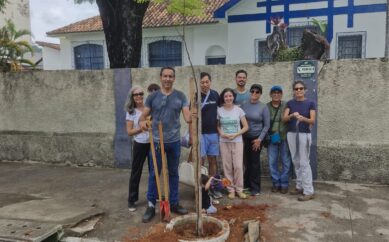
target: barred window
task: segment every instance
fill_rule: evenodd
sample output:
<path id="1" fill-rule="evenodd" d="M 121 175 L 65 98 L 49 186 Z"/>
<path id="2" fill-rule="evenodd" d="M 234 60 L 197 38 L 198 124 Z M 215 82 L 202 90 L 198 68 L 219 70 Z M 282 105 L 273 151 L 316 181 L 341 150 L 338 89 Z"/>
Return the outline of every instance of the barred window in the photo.
<path id="1" fill-rule="evenodd" d="M 103 46 L 95 44 L 85 44 L 74 47 L 75 69 L 81 70 L 84 69 L 103 69 L 104 67 L 104 63 Z"/>
<path id="2" fill-rule="evenodd" d="M 293 47 L 300 46 L 303 35 L 304 30 L 307 29 L 308 29 L 317 33 L 321 33 L 322 34 L 319 27 L 311 25 L 306 25 L 308 26 L 301 26 L 291 27 L 287 28 L 287 35 L 288 45 L 289 47 Z"/>
<path id="3" fill-rule="evenodd" d="M 267 50 L 267 45 L 266 40 L 260 40 L 258 41 L 257 42 L 257 58 L 256 62 L 270 62 L 272 61 L 272 57 L 268 49 Z"/>
<path id="4" fill-rule="evenodd" d="M 362 44 L 363 36 L 361 35 L 349 35 L 345 36 L 339 36 L 338 39 L 338 59 L 363 58 L 362 57 Z"/>
<path id="5" fill-rule="evenodd" d="M 150 67 L 177 66 L 182 66 L 182 43 L 178 41 L 172 40 L 159 40 L 148 44 L 149 64 Z"/>
<path id="6" fill-rule="evenodd" d="M 226 58 L 225 56 L 219 57 L 207 56 L 206 59 L 206 65 L 222 65 L 226 63 Z"/>

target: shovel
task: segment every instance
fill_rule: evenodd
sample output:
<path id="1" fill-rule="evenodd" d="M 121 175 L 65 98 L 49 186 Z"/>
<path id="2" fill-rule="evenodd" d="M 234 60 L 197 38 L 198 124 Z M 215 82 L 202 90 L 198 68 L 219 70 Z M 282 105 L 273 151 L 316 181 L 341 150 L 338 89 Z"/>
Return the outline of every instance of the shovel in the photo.
<path id="1" fill-rule="evenodd" d="M 162 123 L 160 121 L 158 124 L 158 129 L 159 133 L 161 150 L 162 164 L 162 172 L 164 184 L 164 195 L 162 196 L 162 200 L 160 201 L 160 205 L 161 219 L 166 222 L 170 221 L 170 215 L 169 194 L 168 180 L 167 167 L 167 163 L 166 156 L 164 148 L 163 135 Z"/>
<path id="2" fill-rule="evenodd" d="M 157 164 L 156 153 L 153 139 L 152 130 L 153 129 L 149 129 L 149 138 L 151 151 L 153 163 L 154 170 L 156 182 L 158 194 L 158 198 L 160 202 L 160 208 L 161 220 L 163 219 L 162 214 L 162 203 L 161 189 L 158 165 Z"/>

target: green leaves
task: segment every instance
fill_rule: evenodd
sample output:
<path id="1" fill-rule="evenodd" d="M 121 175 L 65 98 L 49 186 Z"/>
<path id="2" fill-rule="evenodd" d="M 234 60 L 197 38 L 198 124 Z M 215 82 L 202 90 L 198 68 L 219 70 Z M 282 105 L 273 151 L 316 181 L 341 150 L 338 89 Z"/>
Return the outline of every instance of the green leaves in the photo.
<path id="1" fill-rule="evenodd" d="M 314 18 L 312 18 L 312 21 L 313 25 L 314 25 L 320 28 L 321 33 L 326 33 L 327 28 L 327 24 L 328 25 L 326 21 L 320 20 L 318 20 Z"/>
<path id="2" fill-rule="evenodd" d="M 22 63 L 32 66 L 36 66 L 31 61 L 24 59 L 24 55 L 27 53 L 33 54 L 33 50 L 29 42 L 25 40 L 18 40 L 22 37 L 30 34 L 29 30 L 16 30 L 15 24 L 10 20 L 6 20 L 5 24 L 0 30 L 0 71 L 4 72 L 13 71 L 20 71 L 22 68 Z"/>
<path id="3" fill-rule="evenodd" d="M 139 3 L 143 3 L 147 1 L 149 1 L 161 4 L 166 4 L 167 6 L 167 11 L 170 13 L 178 13 L 184 16 L 202 16 L 204 13 L 205 3 L 201 0 L 134 0 Z"/>

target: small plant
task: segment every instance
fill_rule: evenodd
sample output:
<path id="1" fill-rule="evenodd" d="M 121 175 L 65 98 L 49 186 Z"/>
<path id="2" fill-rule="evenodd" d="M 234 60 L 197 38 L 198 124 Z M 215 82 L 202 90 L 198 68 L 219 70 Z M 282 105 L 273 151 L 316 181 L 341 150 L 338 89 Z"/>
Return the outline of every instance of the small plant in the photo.
<path id="1" fill-rule="evenodd" d="M 312 18 L 312 22 L 314 26 L 316 26 L 320 28 L 321 33 L 326 33 L 328 24 L 327 23 L 327 22 L 322 20 L 318 20 L 314 18 Z"/>

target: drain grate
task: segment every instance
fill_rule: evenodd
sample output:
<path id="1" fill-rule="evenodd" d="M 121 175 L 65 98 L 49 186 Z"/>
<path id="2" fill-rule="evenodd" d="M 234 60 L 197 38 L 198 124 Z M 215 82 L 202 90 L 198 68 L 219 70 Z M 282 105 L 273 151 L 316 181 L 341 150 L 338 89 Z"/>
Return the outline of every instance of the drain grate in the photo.
<path id="1" fill-rule="evenodd" d="M 38 242 L 42 241 L 56 234 L 58 235 L 58 240 L 62 233 L 62 227 L 59 225 L 47 223 L 35 222 L 31 221 L 15 220 L 0 219 L 0 242 L 7 241 L 5 242 L 12 241 L 19 241 Z"/>

